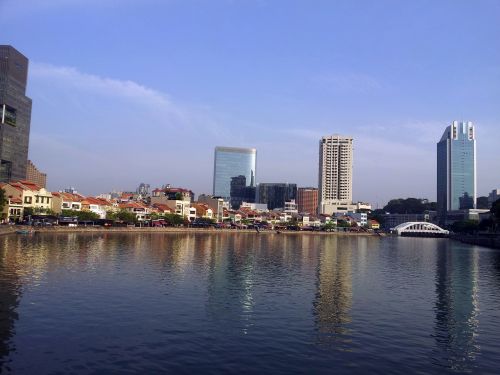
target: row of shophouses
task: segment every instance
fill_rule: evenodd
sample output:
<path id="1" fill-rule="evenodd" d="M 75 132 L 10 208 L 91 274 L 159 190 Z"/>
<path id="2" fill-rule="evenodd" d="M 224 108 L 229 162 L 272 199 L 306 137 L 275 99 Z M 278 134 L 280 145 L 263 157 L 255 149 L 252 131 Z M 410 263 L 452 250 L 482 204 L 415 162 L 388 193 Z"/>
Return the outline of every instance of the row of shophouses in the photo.
<path id="1" fill-rule="evenodd" d="M 288 202 L 284 209 L 270 211 L 261 205 L 252 203 L 245 203 L 237 210 L 231 210 L 228 202 L 220 198 L 207 195 L 201 195 L 194 202 L 194 194 L 189 190 L 181 188 L 166 188 L 153 190 L 151 196 L 145 197 L 135 193 L 122 193 L 118 196 L 112 197 L 106 194 L 95 197 L 86 197 L 75 192 L 51 192 L 31 182 L 25 181 L 17 181 L 0 185 L 5 192 L 6 202 L 3 213 L 3 220 L 10 222 L 22 221 L 25 217 L 25 211 L 30 213 L 41 214 L 52 212 L 60 216 L 63 210 L 84 211 L 89 211 L 98 215 L 100 219 L 105 219 L 109 212 L 117 212 L 121 210 L 125 210 L 136 215 L 136 220 L 140 222 L 148 221 L 154 216 L 159 216 L 167 214 L 176 214 L 191 222 L 200 219 L 212 219 L 217 222 L 245 223 L 252 222 L 267 222 L 271 224 L 295 222 L 299 225 L 306 226 L 319 226 L 329 223 L 336 224 L 339 219 L 353 226 L 370 227 L 377 229 L 377 223 L 368 221 L 365 213 L 348 213 L 336 216 L 316 215 L 305 213 L 298 213 L 295 202 Z"/>

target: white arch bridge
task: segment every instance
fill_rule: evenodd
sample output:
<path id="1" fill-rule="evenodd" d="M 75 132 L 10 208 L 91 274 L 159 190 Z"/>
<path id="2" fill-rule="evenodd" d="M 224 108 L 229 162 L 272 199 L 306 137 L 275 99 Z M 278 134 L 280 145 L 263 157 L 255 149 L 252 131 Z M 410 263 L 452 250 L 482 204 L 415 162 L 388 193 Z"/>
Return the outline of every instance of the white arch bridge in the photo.
<path id="1" fill-rule="evenodd" d="M 445 237 L 449 235 L 449 231 L 445 230 L 438 226 L 432 223 L 426 222 L 407 222 L 398 225 L 390 230 L 391 232 L 401 236 L 426 237 Z"/>

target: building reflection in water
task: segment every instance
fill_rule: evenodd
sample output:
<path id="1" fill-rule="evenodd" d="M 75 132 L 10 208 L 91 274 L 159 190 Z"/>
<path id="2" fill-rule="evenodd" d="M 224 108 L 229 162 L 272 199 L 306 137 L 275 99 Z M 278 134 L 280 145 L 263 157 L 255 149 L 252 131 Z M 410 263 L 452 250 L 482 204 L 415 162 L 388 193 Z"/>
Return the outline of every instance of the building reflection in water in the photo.
<path id="1" fill-rule="evenodd" d="M 0 374 L 4 371 L 9 371 L 8 357 L 11 352 L 15 350 L 12 342 L 15 332 L 15 323 L 18 318 L 17 310 L 21 296 L 21 277 L 18 272 L 18 259 L 21 255 L 21 238 L 9 236 L 4 236 L 0 241 L 0 337 Z"/>
<path id="2" fill-rule="evenodd" d="M 239 321 L 241 330 L 246 334 L 252 325 L 254 303 L 253 292 L 254 284 L 255 252 L 260 248 L 260 244 L 243 234 L 241 235 L 231 235 L 215 236 L 210 253 L 210 259 L 208 263 L 207 298 L 207 313 L 215 323 L 225 325 L 227 321 Z"/>
<path id="3" fill-rule="evenodd" d="M 436 341 L 436 352 L 433 357 L 437 365 L 459 372 L 468 372 L 473 369 L 475 358 L 479 350 L 476 339 L 478 324 L 478 284 L 477 280 L 478 270 L 478 252 L 467 249 L 462 250 L 456 246 L 451 248 L 448 241 L 441 241 L 437 253 L 435 281 L 436 289 L 435 318 L 435 330 L 434 337 Z"/>
<path id="4" fill-rule="evenodd" d="M 319 345 L 333 346 L 341 350 L 348 350 L 351 342 L 349 334 L 349 330 L 348 326 L 351 321 L 350 311 L 352 306 L 352 287 L 351 250 L 348 245 L 344 248 L 340 245 L 341 241 L 335 236 L 327 236 L 324 241 L 324 246 L 319 250 L 317 271 L 316 272 L 316 294 L 313 305 L 316 328 L 318 336 L 318 341 Z"/>

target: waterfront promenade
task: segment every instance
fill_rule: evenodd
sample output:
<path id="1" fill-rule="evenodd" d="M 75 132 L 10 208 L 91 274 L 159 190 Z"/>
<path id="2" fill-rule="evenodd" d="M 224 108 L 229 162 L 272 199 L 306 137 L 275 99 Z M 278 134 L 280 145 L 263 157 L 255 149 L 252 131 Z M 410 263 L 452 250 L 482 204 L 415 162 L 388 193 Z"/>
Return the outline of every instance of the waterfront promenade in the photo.
<path id="1" fill-rule="evenodd" d="M 168 227 L 111 227 L 93 226 L 65 227 L 61 226 L 47 227 L 15 226 L 0 226 L 0 235 L 14 234 L 20 230 L 33 230 L 34 233 L 132 233 L 211 233 L 215 234 L 220 233 L 257 233 L 254 229 L 226 229 L 204 228 Z M 285 235 L 324 235 L 357 236 L 379 236 L 379 234 L 372 232 L 353 232 L 335 231 L 331 232 L 321 231 L 306 231 L 284 230 L 277 231 L 275 230 L 260 230 L 258 233 L 264 235 L 268 234 Z"/>

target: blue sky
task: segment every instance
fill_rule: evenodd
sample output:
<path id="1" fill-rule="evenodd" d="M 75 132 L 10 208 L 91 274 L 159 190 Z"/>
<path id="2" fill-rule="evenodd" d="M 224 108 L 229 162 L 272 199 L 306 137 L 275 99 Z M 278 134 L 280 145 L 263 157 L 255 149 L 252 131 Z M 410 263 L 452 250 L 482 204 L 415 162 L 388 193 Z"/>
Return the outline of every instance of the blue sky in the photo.
<path id="1" fill-rule="evenodd" d="M 258 148 L 257 182 L 295 182 L 302 186 L 317 186 L 318 140 L 323 135 L 336 133 L 354 136 L 354 199 L 383 204 L 390 198 L 413 196 L 435 199 L 435 147 L 445 127 L 455 120 L 473 121 L 477 129 L 478 185 L 480 195 L 500 186 L 500 2 L 495 0 L 410 1 L 174 0 L 0 0 L 0 43 L 13 45 L 30 59 L 28 94 L 33 100 L 30 158 L 47 174 L 50 190 L 73 186 L 86 195 L 114 190 L 133 190 L 141 181 L 156 186 L 167 183 L 190 188 L 197 193 L 211 193 L 214 147 L 218 145 Z"/>

